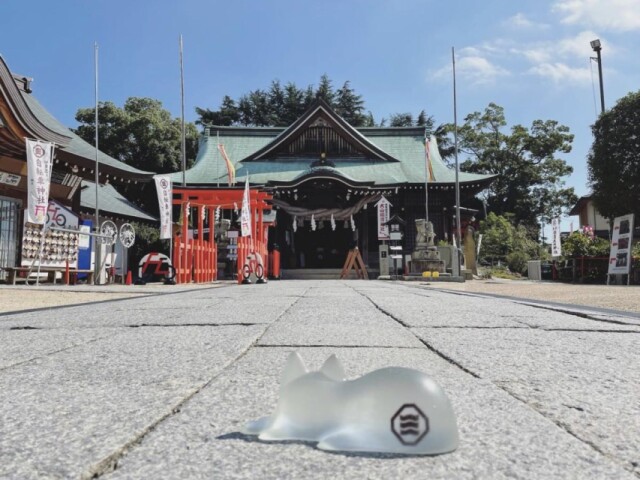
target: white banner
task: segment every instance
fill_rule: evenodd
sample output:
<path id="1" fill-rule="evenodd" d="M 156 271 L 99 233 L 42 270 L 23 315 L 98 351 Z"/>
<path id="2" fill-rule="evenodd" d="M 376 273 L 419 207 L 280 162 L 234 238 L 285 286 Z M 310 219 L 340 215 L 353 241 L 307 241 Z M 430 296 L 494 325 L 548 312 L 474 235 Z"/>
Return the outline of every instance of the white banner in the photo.
<path id="1" fill-rule="evenodd" d="M 552 243 L 551 247 L 552 257 L 557 257 L 561 256 L 561 250 L 560 227 L 560 218 L 555 218 L 551 220 L 552 230 Z"/>
<path id="2" fill-rule="evenodd" d="M 159 205 L 160 223 L 160 239 L 170 239 L 172 235 L 172 183 L 169 175 L 159 175 L 154 176 L 157 192 Z"/>
<path id="3" fill-rule="evenodd" d="M 629 274 L 631 263 L 631 246 L 633 238 L 634 224 L 634 214 L 627 215 L 615 218 L 612 239 L 609 261 L 608 274 Z"/>
<path id="4" fill-rule="evenodd" d="M 380 200 L 376 203 L 377 211 L 377 224 L 378 240 L 389 240 L 389 226 L 384 224 L 389 221 L 390 217 L 390 208 L 391 204 L 383 195 Z"/>
<path id="5" fill-rule="evenodd" d="M 248 177 L 247 175 L 245 186 L 242 203 L 241 212 L 241 236 L 252 236 L 251 216 L 250 199 L 250 194 Z"/>
<path id="6" fill-rule="evenodd" d="M 54 144 L 35 140 L 26 139 L 26 143 L 28 182 L 28 197 L 27 222 L 37 224 L 45 224 L 48 206 L 51 174 Z"/>

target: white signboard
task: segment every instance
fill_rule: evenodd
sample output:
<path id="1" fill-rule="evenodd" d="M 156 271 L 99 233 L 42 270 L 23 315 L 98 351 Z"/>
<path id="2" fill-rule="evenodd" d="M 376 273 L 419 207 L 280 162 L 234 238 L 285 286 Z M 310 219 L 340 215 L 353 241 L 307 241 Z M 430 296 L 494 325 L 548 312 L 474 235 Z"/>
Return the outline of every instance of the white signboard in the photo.
<path id="1" fill-rule="evenodd" d="M 158 197 L 160 218 L 160 239 L 170 239 L 172 234 L 172 183 L 169 175 L 158 175 L 154 177 Z"/>
<path id="2" fill-rule="evenodd" d="M 247 175 L 245 186 L 242 203 L 241 212 L 241 236 L 243 237 L 252 235 L 251 217 L 250 206 L 250 191 L 249 187 L 248 176 Z"/>
<path id="3" fill-rule="evenodd" d="M 561 256 L 561 250 L 560 227 L 560 218 L 555 218 L 551 220 L 552 230 L 552 243 L 551 247 L 552 257 L 557 257 Z"/>
<path id="4" fill-rule="evenodd" d="M 376 204 L 377 210 L 377 222 L 378 240 L 389 240 L 389 226 L 384 224 L 390 220 L 390 209 L 391 203 L 383 196 Z"/>
<path id="5" fill-rule="evenodd" d="M 627 215 L 615 218 L 612 239 L 609 261 L 608 274 L 628 274 L 630 270 L 631 260 L 631 246 L 633 238 L 634 224 L 634 214 Z"/>
<path id="6" fill-rule="evenodd" d="M 28 178 L 28 197 L 27 222 L 41 225 L 45 223 L 49 197 L 50 183 L 53 155 L 53 144 L 36 140 L 26 139 L 27 168 Z"/>
<path id="7" fill-rule="evenodd" d="M 18 186 L 19 183 L 22 176 L 14 174 L 5 172 L 0 172 L 0 183 L 6 184 L 12 186 Z"/>

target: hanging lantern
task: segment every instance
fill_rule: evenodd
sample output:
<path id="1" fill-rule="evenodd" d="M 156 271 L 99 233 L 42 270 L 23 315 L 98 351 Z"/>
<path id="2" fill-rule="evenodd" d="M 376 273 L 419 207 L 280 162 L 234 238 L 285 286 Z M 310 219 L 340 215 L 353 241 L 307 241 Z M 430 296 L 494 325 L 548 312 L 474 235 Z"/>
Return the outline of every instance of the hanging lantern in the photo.
<path id="1" fill-rule="evenodd" d="M 186 207 L 186 216 L 189 217 L 190 217 L 190 202 L 187 202 Z"/>
<path id="2" fill-rule="evenodd" d="M 311 230 L 314 231 L 316 230 L 316 224 L 315 219 L 313 214 L 312 213 L 311 220 Z"/>
<path id="3" fill-rule="evenodd" d="M 202 208 L 202 214 L 201 214 L 203 222 L 206 221 L 206 208 Z"/>
<path id="4" fill-rule="evenodd" d="M 294 233 L 297 231 L 297 218 L 298 217 L 294 216 L 292 224 L 292 226 Z"/>
<path id="5" fill-rule="evenodd" d="M 336 227 L 336 224 L 333 213 L 331 216 L 330 221 L 332 230 L 335 231 Z"/>
<path id="6" fill-rule="evenodd" d="M 350 223 L 352 231 L 354 231 L 356 230 L 355 223 L 353 217 L 353 215 L 351 215 L 350 218 Z"/>
<path id="7" fill-rule="evenodd" d="M 218 222 L 219 222 L 221 213 L 221 209 L 220 206 L 218 206 L 215 211 L 215 221 Z"/>

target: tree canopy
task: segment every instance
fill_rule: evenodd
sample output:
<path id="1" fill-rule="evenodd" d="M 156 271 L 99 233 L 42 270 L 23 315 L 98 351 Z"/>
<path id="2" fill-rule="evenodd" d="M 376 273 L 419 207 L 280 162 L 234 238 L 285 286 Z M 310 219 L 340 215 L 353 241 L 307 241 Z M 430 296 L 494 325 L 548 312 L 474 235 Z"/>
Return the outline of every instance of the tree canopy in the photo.
<path id="1" fill-rule="evenodd" d="M 196 123 L 200 125 L 216 125 L 227 126 L 231 125 L 254 126 L 288 126 L 300 117 L 304 112 L 316 99 L 320 98 L 326 102 L 349 123 L 355 126 L 374 126 L 374 121 L 371 113 L 365 113 L 364 101 L 351 86 L 349 81 L 344 82 L 341 88 L 335 89 L 330 78 L 326 74 L 321 77 L 317 89 L 310 86 L 306 88 L 299 88 L 294 82 L 288 82 L 283 86 L 279 80 L 273 80 L 267 90 L 257 89 L 241 96 L 236 101 L 225 94 L 218 110 L 196 107 L 196 113 L 200 116 Z"/>
<path id="2" fill-rule="evenodd" d="M 147 98 L 129 97 L 122 108 L 109 101 L 99 103 L 99 147 L 101 151 L 127 164 L 140 169 L 160 173 L 176 172 L 181 169 L 182 158 L 181 153 L 181 122 L 179 118 L 172 118 L 170 112 L 162 108 L 162 103 L 156 99 Z M 87 142 L 95 144 L 95 108 L 84 108 L 78 110 L 75 118 L 80 124 L 74 131 Z M 186 133 L 186 159 L 192 164 L 197 152 L 198 140 L 198 131 L 193 123 L 187 123 L 185 127 Z"/>
<path id="3" fill-rule="evenodd" d="M 605 218 L 613 218 L 633 212 L 637 219 L 640 214 L 640 90 L 621 98 L 612 109 L 603 112 L 592 127 L 594 141 L 588 157 L 588 167 L 589 179 L 593 194 L 593 200 L 596 207 Z"/>
<path id="4" fill-rule="evenodd" d="M 99 150 L 133 167 L 158 173 L 167 173 L 179 171 L 182 167 L 181 140 L 181 119 L 172 118 L 170 112 L 162 108 L 162 103 L 156 99 L 132 97 L 126 100 L 123 109 L 108 101 L 99 103 Z M 153 182 L 142 187 L 129 185 L 119 188 L 125 196 L 154 215 L 158 209 Z M 95 108 L 85 108 L 77 110 L 76 119 L 80 124 L 74 131 L 87 142 L 95 145 Z M 198 143 L 198 132 L 194 123 L 187 123 L 185 127 L 186 133 L 186 152 L 187 166 L 193 164 L 197 153 Z"/>
<path id="5" fill-rule="evenodd" d="M 512 214 L 516 224 L 538 231 L 538 218 L 548 219 L 560 215 L 562 211 L 574 204 L 577 198 L 572 188 L 566 188 L 563 178 L 572 173 L 573 169 L 558 154 L 570 152 L 573 135 L 569 133 L 569 128 L 553 120 L 534 120 L 529 128 L 517 124 L 505 132 L 507 124 L 503 108 L 491 102 L 484 112 L 475 112 L 466 116 L 463 125 L 458 128 L 459 151 L 468 158 L 460 165 L 462 170 L 475 173 L 498 174 L 487 193 L 488 210 L 500 215 Z M 453 125 L 447 125 L 447 130 L 452 133 Z"/>

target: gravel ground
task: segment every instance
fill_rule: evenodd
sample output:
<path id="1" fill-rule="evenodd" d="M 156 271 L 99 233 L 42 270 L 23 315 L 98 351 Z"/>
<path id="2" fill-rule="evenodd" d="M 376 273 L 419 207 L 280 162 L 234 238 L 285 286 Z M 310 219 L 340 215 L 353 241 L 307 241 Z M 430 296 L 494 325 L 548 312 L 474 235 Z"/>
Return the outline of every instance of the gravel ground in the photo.
<path id="1" fill-rule="evenodd" d="M 540 282 L 524 280 L 506 280 L 495 279 L 491 280 L 475 280 L 462 283 L 446 282 L 439 283 L 433 282 L 428 284 L 429 288 L 461 291 L 473 293 L 482 293 L 537 300 L 603 308 L 640 313 L 640 290 L 639 286 L 591 285 L 582 285 L 553 282 Z"/>

